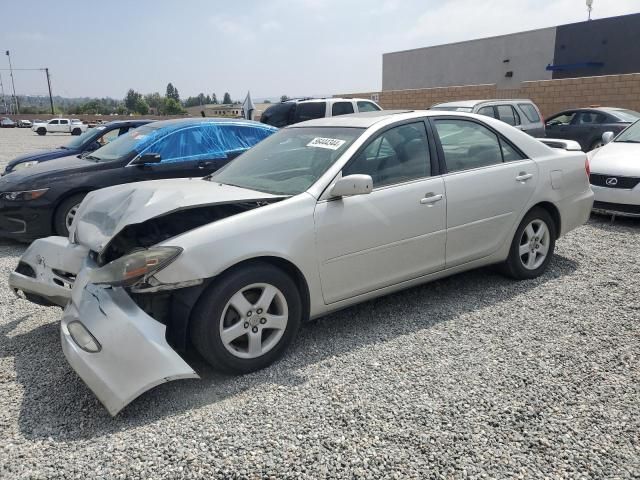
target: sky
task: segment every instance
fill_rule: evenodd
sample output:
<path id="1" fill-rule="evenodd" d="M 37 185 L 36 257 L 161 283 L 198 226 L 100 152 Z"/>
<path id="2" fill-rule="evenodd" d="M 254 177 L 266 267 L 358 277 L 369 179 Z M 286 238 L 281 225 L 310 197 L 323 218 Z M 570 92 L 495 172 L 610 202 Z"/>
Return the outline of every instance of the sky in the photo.
<path id="1" fill-rule="evenodd" d="M 10 50 L 13 68 L 50 68 L 54 95 L 123 98 L 129 87 L 143 93 L 164 92 L 169 81 L 178 88 L 182 98 L 200 93 L 216 93 L 220 100 L 227 90 L 234 99 L 243 99 L 249 89 L 254 99 L 266 97 L 320 95 L 381 90 L 383 53 L 509 33 L 587 20 L 586 0 L 189 0 L 111 0 L 107 1 L 67 0 L 38 0 L 20 1 L 0 0 L 0 51 Z M 640 12 L 640 0 L 594 0 L 593 19 Z M 47 94 L 44 73 L 16 71 L 14 75 L 17 94 Z M 9 73 L 0 69 L 6 93 L 10 87 Z M 7 56 L 1 55 L 0 68 L 8 68 Z"/>

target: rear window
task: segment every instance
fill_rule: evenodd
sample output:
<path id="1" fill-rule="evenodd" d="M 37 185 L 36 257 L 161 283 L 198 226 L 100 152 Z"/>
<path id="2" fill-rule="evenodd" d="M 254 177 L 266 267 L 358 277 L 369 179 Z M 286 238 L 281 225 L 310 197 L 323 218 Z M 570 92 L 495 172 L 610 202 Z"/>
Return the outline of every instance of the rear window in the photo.
<path id="1" fill-rule="evenodd" d="M 262 115 L 260 121 L 263 123 L 278 127 L 283 127 L 288 125 L 291 120 L 291 112 L 295 105 L 294 103 L 283 103 L 281 104 L 273 105 L 266 109 Z"/>
<path id="2" fill-rule="evenodd" d="M 366 101 L 358 101 L 357 104 L 359 112 L 379 111 L 380 109 L 377 105 L 372 102 Z"/>
<path id="3" fill-rule="evenodd" d="M 625 109 L 620 109 L 622 110 L 617 110 L 610 112 L 622 122 L 634 122 L 640 118 L 640 113 L 636 111 Z"/>
<path id="4" fill-rule="evenodd" d="M 296 124 L 298 122 L 325 117 L 326 106 L 326 102 L 310 102 L 308 103 L 299 103 L 296 108 L 295 120 Z"/>
<path id="5" fill-rule="evenodd" d="M 521 110 L 524 114 L 527 119 L 532 123 L 536 123 L 541 121 L 538 113 L 536 108 L 532 104 L 524 103 L 517 104 Z"/>

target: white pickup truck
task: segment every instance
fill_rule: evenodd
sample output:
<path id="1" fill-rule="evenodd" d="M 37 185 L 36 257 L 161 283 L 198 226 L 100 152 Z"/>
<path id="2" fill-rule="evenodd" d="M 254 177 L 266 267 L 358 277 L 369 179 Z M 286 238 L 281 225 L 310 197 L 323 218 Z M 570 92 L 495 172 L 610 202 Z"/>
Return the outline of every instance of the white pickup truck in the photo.
<path id="1" fill-rule="evenodd" d="M 56 118 L 46 122 L 34 123 L 30 129 L 40 135 L 45 135 L 48 133 L 69 133 L 73 135 L 79 135 L 87 130 L 88 126 L 77 119 Z"/>

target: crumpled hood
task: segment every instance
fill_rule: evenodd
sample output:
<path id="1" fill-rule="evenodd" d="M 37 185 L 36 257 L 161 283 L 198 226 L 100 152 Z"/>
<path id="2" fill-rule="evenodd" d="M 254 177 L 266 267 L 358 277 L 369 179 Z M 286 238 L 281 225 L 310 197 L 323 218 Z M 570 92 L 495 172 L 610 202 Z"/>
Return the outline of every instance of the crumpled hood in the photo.
<path id="1" fill-rule="evenodd" d="M 616 176 L 627 176 L 636 177 L 640 176 L 640 144 L 634 143 L 611 142 L 590 154 L 590 171 L 595 174 L 611 175 Z"/>
<path id="2" fill-rule="evenodd" d="M 77 242 L 99 253 L 106 247 L 111 239 L 127 225 L 135 224 L 179 210 L 194 207 L 227 203 L 278 198 L 270 194 L 212 182 L 201 178 L 171 179 L 140 182 L 120 185 L 95 191 L 87 195 L 76 215 L 75 221 L 70 230 L 70 238 L 75 238 Z"/>

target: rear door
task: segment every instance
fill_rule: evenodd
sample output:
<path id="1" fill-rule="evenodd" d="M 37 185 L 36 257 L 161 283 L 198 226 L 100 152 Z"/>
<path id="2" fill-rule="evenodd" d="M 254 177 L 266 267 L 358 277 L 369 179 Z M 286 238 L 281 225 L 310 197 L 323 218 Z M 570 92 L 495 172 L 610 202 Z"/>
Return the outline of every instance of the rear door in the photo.
<path id="1" fill-rule="evenodd" d="M 560 139 L 575 140 L 571 126 L 571 124 L 576 114 L 576 111 L 566 111 L 555 115 L 547 119 L 545 126 L 546 137 Z"/>
<path id="2" fill-rule="evenodd" d="M 69 128 L 69 124 L 70 124 L 68 119 L 60 119 L 57 131 L 59 132 L 63 132 L 67 133 L 71 130 Z"/>
<path id="3" fill-rule="evenodd" d="M 434 144 L 428 141 L 427 126 L 423 120 L 389 126 L 372 138 L 365 146 L 343 169 L 342 175 L 361 174 L 371 175 L 374 189 L 370 194 L 319 201 L 314 215 L 323 295 L 326 303 L 332 303 L 392 285 L 440 270 L 444 267 L 445 243 L 446 239 L 445 226 L 446 201 L 443 180 L 438 174 Z"/>
<path id="4" fill-rule="evenodd" d="M 569 129 L 572 129 L 571 135 L 573 135 L 573 139 L 579 142 L 584 152 L 588 151 L 597 146 L 601 146 L 602 142 L 601 137 L 604 132 L 603 125 L 606 123 L 608 115 L 594 110 L 584 110 L 579 112 L 574 117 Z"/>
<path id="5" fill-rule="evenodd" d="M 354 107 L 352 101 L 337 101 L 332 104 L 331 109 L 331 116 L 336 116 L 354 113 Z"/>
<path id="6" fill-rule="evenodd" d="M 500 135 L 485 124 L 475 120 L 450 117 L 432 118 L 438 144 L 438 151 L 446 166 L 447 174 L 443 175 L 447 200 L 447 220 L 446 267 L 452 267 L 485 257 L 495 252 L 507 241 L 514 224 L 518 222 L 538 182 L 538 173 L 536 164 Z"/>

